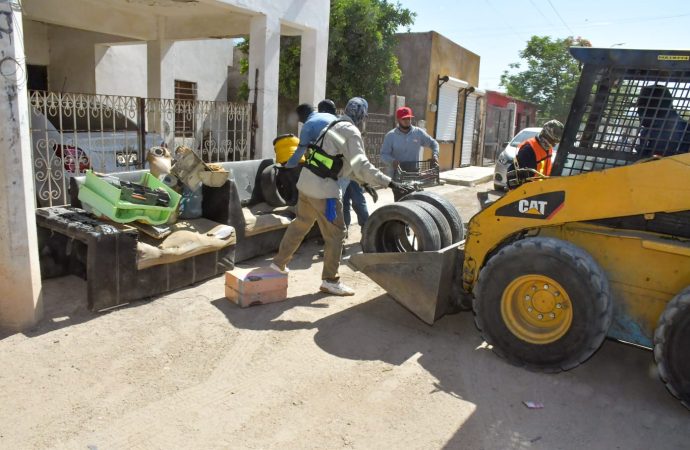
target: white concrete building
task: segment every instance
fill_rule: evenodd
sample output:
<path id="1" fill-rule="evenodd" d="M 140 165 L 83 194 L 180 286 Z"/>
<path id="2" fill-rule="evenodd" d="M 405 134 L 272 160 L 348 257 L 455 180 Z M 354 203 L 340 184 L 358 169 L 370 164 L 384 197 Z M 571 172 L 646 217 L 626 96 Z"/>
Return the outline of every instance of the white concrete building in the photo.
<path id="1" fill-rule="evenodd" d="M 260 157 L 272 155 L 271 141 L 277 133 L 278 70 L 281 35 L 301 36 L 300 102 L 316 103 L 325 96 L 325 89 L 330 5 L 328 0 L 24 0 L 0 0 L 0 75 L 0 89 L 7 100 L 0 102 L 0 152 L 11 156 L 0 159 L 0 226 L 12 232 L 0 235 L 0 286 L 5 292 L 0 298 L 0 328 L 17 330 L 26 328 L 40 318 L 41 290 L 34 207 L 34 192 L 27 106 L 27 64 L 32 66 L 32 76 L 42 77 L 40 67 L 44 67 L 46 88 L 53 90 L 174 99 L 175 80 L 195 83 L 198 99 L 225 100 L 227 67 L 232 63 L 231 38 L 249 35 L 252 43 L 249 58 L 250 101 L 256 100 L 256 156 Z"/>
<path id="2" fill-rule="evenodd" d="M 197 84 L 198 100 L 226 100 L 227 67 L 233 65 L 234 39 L 192 40 L 171 42 L 168 58 L 170 64 L 167 68 L 161 92 L 148 93 L 147 43 L 123 38 L 118 36 L 43 23 L 24 17 L 25 52 L 29 75 L 35 76 L 33 81 L 45 83 L 45 88 L 50 91 L 145 97 L 155 97 L 163 94 L 165 98 L 173 98 L 173 83 L 169 80 L 183 80 Z"/>

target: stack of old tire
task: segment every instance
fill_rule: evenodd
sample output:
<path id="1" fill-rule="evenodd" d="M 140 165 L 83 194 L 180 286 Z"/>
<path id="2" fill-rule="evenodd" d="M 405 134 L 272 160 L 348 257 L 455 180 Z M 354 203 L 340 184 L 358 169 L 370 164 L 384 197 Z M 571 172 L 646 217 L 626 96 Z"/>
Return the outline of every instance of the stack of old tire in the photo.
<path id="1" fill-rule="evenodd" d="M 426 191 L 412 192 L 397 202 L 383 206 L 373 212 L 363 227 L 361 245 L 365 253 L 409 252 L 416 251 L 436 251 L 456 243 L 464 239 L 464 230 L 461 218 L 457 210 L 447 199 L 436 193 Z"/>
<path id="2" fill-rule="evenodd" d="M 289 169 L 276 164 L 271 164 L 263 169 L 260 176 L 260 186 L 264 201 L 271 206 L 276 207 L 286 206 L 287 205 L 292 206 L 296 205 L 298 197 L 298 192 L 296 184 L 300 174 L 301 167 Z"/>
<path id="3" fill-rule="evenodd" d="M 289 169 L 283 166 L 295 152 L 299 144 L 299 140 L 294 134 L 284 134 L 275 138 L 273 141 L 274 150 L 276 155 L 275 160 L 277 164 L 272 164 L 263 168 L 261 171 L 259 180 L 263 199 L 269 205 L 275 207 L 279 207 L 288 205 L 292 206 L 296 205 L 298 197 L 298 191 L 296 187 L 296 183 L 299 178 L 301 167 L 297 167 Z"/>

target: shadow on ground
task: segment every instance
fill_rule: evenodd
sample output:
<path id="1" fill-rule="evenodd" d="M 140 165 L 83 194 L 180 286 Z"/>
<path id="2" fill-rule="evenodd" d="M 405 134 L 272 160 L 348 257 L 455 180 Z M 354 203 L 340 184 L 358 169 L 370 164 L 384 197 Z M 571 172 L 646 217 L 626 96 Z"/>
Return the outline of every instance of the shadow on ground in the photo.
<path id="1" fill-rule="evenodd" d="M 42 281 L 43 318 L 35 326 L 23 332 L 25 336 L 32 337 L 84 322 L 98 316 L 87 309 L 86 292 L 86 281 L 76 276 L 67 276 Z M 16 333 L 6 331 L 0 333 L 0 340 Z"/>
<path id="2" fill-rule="evenodd" d="M 133 301 L 107 310 L 94 312 L 89 310 L 87 306 L 87 285 L 86 281 L 76 276 L 71 275 L 62 277 L 42 280 L 42 294 L 43 314 L 41 319 L 36 325 L 21 333 L 28 337 L 38 336 L 68 327 L 97 319 L 113 311 L 136 307 L 143 304 L 164 296 L 169 295 L 176 291 L 172 291 L 156 296 Z M 17 333 L 16 332 L 0 331 L 0 341 Z M 187 286 L 178 290 L 192 289 L 198 285 L 204 283 L 209 280 L 203 280 L 197 283 Z"/>
<path id="3" fill-rule="evenodd" d="M 608 340 L 591 359 L 576 369 L 556 375 L 537 373 L 511 366 L 486 348 L 469 312 L 443 317 L 432 328 L 421 322 L 386 295 L 335 313 L 314 322 L 300 322 L 277 320 L 285 310 L 297 306 L 328 308 L 328 302 L 313 304 L 323 297 L 318 294 L 302 295 L 287 302 L 242 310 L 222 299 L 211 302 L 223 313 L 234 327 L 255 330 L 274 330 L 317 329 L 314 340 L 321 349 L 335 356 L 355 360 L 380 361 L 397 366 L 414 359 L 438 381 L 429 387 L 429 395 L 442 392 L 476 405 L 476 409 L 446 444 L 446 448 L 468 448 L 465 443 L 482 443 L 482 448 L 614 448 L 602 443 L 618 443 L 620 448 L 650 448 L 662 441 L 664 448 L 681 448 L 690 436 L 690 430 L 686 427 L 687 411 L 667 393 L 654 371 L 651 352 Z M 582 430 L 581 442 L 564 442 L 561 437 L 573 435 L 573 426 Z M 535 401 L 544 403 L 544 409 L 528 409 L 522 401 Z M 640 426 L 647 431 L 640 440 Z"/>
<path id="4" fill-rule="evenodd" d="M 42 280 L 43 317 L 36 325 L 22 333 L 28 337 L 33 337 L 96 319 L 111 311 L 134 307 L 179 291 L 191 289 L 200 284 L 205 283 L 210 280 L 202 280 L 197 283 L 153 297 L 138 300 L 118 306 L 110 310 L 94 312 L 88 310 L 87 305 L 86 281 L 76 276 L 71 275 L 61 277 Z M 316 239 L 310 238 L 299 248 L 289 266 L 296 270 L 303 270 L 309 268 L 314 262 L 322 261 L 322 255 L 319 255 L 319 249 L 323 248 L 316 243 Z M 257 257 L 246 263 L 256 266 L 268 266 L 274 257 L 274 253 Z M 0 341 L 17 333 L 0 329 Z M 350 244 L 345 247 L 359 247 L 359 244 Z M 296 304 L 292 300 L 290 304 Z"/>

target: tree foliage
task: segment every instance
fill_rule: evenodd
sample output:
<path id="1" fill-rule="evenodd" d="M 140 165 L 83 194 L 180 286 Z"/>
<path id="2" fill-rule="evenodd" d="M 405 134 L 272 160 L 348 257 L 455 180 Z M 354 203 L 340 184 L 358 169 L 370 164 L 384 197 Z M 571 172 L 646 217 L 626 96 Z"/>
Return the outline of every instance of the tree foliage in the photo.
<path id="1" fill-rule="evenodd" d="M 286 97 L 290 100 L 298 98 L 299 86 L 300 44 L 300 38 L 293 36 L 281 36 L 280 47 L 279 80 L 279 92 L 281 96 Z M 247 75 L 249 70 L 249 62 L 248 57 L 250 45 L 249 44 L 249 38 L 245 38 L 236 45 L 244 56 L 239 62 L 239 69 L 241 74 Z M 241 100 L 246 101 L 249 96 L 249 91 L 248 82 L 244 81 L 240 87 L 238 95 Z M 297 74 L 295 77 L 293 73 Z"/>
<path id="2" fill-rule="evenodd" d="M 241 74 L 246 75 L 248 74 L 249 66 L 248 56 L 249 52 L 249 39 L 245 38 L 237 44 L 237 48 L 243 53 L 244 57 L 240 59 L 239 64 L 239 70 Z M 249 91 L 248 82 L 245 80 L 239 88 L 238 96 L 240 100 L 247 101 L 249 96 Z"/>
<path id="3" fill-rule="evenodd" d="M 298 101 L 299 93 L 299 77 L 301 49 L 301 38 L 298 36 L 291 36 L 287 37 L 283 36 L 281 42 L 279 72 L 279 95 L 295 103 Z"/>
<path id="4" fill-rule="evenodd" d="M 532 36 L 523 50 L 519 54 L 526 66 L 524 70 L 519 71 L 524 66 L 519 62 L 510 64 L 509 68 L 518 71 L 513 73 L 505 70 L 501 78 L 501 86 L 505 86 L 507 95 L 523 100 L 538 104 L 541 108 L 538 121 L 557 119 L 563 122 L 567 119 L 572 99 L 579 79 L 580 69 L 578 62 L 571 56 L 568 50 L 570 46 L 582 46 L 591 47 L 591 43 L 587 40 L 580 37 L 575 38 L 571 37 L 553 40 L 547 36 Z"/>
<path id="5" fill-rule="evenodd" d="M 400 84 L 401 72 L 394 51 L 397 44 L 395 33 L 399 27 L 408 27 L 412 25 L 416 14 L 396 3 L 389 2 L 385 0 L 331 0 L 329 47 L 327 82 L 327 95 L 341 104 L 356 95 L 381 102 L 385 97 L 389 86 Z"/>
<path id="6" fill-rule="evenodd" d="M 409 27 L 413 24 L 416 14 L 396 3 L 385 0 L 331 0 L 326 95 L 341 105 L 353 96 L 362 96 L 370 100 L 383 101 L 390 86 L 400 84 L 401 72 L 394 52 L 397 42 L 395 35 L 399 27 Z M 283 37 L 281 40 L 279 90 L 280 96 L 296 102 L 299 95 L 300 37 Z M 247 39 L 240 44 L 244 54 L 248 55 L 249 44 Z M 248 67 L 245 58 L 240 64 L 246 74 Z M 244 87 L 245 97 L 248 91 Z"/>

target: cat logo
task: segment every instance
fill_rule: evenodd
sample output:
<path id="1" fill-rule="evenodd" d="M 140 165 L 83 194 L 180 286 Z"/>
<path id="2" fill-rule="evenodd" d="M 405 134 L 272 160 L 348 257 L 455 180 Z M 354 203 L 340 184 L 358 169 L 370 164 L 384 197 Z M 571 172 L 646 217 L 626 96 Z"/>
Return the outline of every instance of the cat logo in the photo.
<path id="1" fill-rule="evenodd" d="M 549 220 L 553 217 L 563 208 L 565 200 L 565 191 L 557 191 L 537 195 L 521 199 L 498 208 L 496 211 L 496 216 L 514 217 L 545 220 Z"/>
<path id="2" fill-rule="evenodd" d="M 548 203 L 547 201 L 528 200 L 524 199 L 518 202 L 518 208 L 519 212 L 526 214 L 537 215 L 544 215 L 546 207 Z"/>

